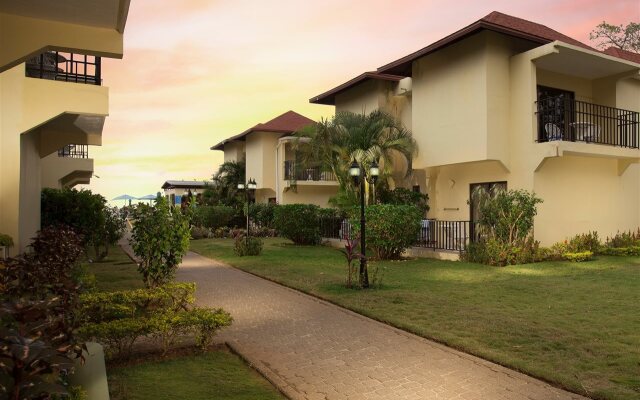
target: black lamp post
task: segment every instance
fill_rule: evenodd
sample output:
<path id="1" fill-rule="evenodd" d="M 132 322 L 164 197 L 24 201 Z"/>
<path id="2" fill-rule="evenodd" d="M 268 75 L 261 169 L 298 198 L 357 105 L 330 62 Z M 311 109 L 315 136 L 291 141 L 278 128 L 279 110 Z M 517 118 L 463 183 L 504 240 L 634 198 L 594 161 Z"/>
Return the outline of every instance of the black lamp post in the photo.
<path id="1" fill-rule="evenodd" d="M 363 288 L 368 288 L 369 286 L 366 253 L 365 224 L 366 224 L 365 215 L 365 180 L 367 180 L 367 174 L 363 167 L 354 159 L 349 169 L 349 174 L 353 179 L 355 186 L 360 186 L 360 206 L 361 210 L 360 227 L 360 246 L 361 250 L 359 275 L 360 283 Z M 374 161 L 370 167 L 368 175 L 371 183 L 375 185 L 376 182 L 379 175 L 379 169 L 378 164 Z"/>
<path id="2" fill-rule="evenodd" d="M 245 184 L 240 182 L 237 186 L 238 190 L 244 190 L 245 194 L 246 206 L 246 231 L 245 242 L 248 247 L 248 241 L 250 232 L 249 215 L 249 203 L 250 197 L 254 194 L 257 187 L 256 181 L 252 178 Z"/>

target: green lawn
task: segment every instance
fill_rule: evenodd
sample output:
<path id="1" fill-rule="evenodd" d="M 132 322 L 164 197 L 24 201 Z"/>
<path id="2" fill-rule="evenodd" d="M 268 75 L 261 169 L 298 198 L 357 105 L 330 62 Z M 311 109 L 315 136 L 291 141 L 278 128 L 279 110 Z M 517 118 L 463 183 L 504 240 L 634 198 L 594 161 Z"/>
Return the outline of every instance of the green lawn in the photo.
<path id="1" fill-rule="evenodd" d="M 219 399 L 239 400 L 248 399 L 280 399 L 284 398 L 272 385 L 235 355 L 227 351 L 210 351 L 203 354 L 199 352 L 194 355 L 185 355 L 165 360 L 155 356 L 143 362 L 124 365 L 108 363 L 107 367 L 110 391 L 112 400 L 147 400 L 180 399 L 200 400 Z M 143 283 L 135 265 L 119 246 L 115 246 L 110 249 L 110 254 L 104 261 L 87 264 L 89 273 L 95 274 L 97 290 L 108 291 L 134 289 L 143 287 Z"/>
<path id="2" fill-rule="evenodd" d="M 191 249 L 206 256 L 222 260 L 242 269 L 326 299 L 371 317 L 555 383 L 573 391 L 604 399 L 640 399 L 640 257 L 602 257 L 587 263 L 552 262 L 500 268 L 468 263 L 420 259 L 405 261 L 372 263 L 371 268 L 379 268 L 383 275 L 382 288 L 374 290 L 349 290 L 345 288 L 346 266 L 343 256 L 332 248 L 294 246 L 281 239 L 266 239 L 263 255 L 256 257 L 236 257 L 232 251 L 233 241 L 228 239 L 192 240 Z"/>

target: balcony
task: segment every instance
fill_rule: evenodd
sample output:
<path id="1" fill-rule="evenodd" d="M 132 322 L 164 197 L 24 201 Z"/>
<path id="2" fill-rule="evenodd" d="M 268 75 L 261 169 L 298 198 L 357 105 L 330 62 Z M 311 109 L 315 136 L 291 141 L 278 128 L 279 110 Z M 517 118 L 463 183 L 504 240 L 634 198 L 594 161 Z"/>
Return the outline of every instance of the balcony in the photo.
<path id="1" fill-rule="evenodd" d="M 71 144 L 63 147 L 62 149 L 58 150 L 58 157 L 75 158 L 82 158 L 84 159 L 89 158 L 88 151 L 88 145 L 83 145 Z"/>
<path id="2" fill-rule="evenodd" d="M 319 166 L 304 168 L 299 168 L 294 161 L 284 161 L 284 179 L 290 181 L 296 181 L 297 183 L 312 182 L 337 182 L 335 175 L 331 172 L 322 170 Z"/>
<path id="3" fill-rule="evenodd" d="M 541 97 L 537 102 L 538 142 L 545 142 L 560 141 L 589 143 L 633 149 L 640 149 L 640 117 L 638 112 L 627 110 L 575 100 L 567 95 Z"/>
<path id="4" fill-rule="evenodd" d="M 30 59 L 26 63 L 25 76 L 28 77 L 51 80 L 96 85 L 101 85 L 101 57 L 70 53 L 55 52 L 46 52 Z"/>

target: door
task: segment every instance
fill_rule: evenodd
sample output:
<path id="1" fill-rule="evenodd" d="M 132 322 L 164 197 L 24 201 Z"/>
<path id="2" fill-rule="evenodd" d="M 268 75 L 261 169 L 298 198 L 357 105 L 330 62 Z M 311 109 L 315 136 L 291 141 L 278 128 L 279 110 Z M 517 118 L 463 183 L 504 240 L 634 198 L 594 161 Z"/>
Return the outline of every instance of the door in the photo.
<path id="1" fill-rule="evenodd" d="M 575 121 L 574 101 L 575 97 L 574 92 L 538 85 L 537 89 L 538 113 L 538 137 L 539 141 L 560 140 L 560 134 L 562 140 L 566 140 L 575 141 L 570 124 Z"/>

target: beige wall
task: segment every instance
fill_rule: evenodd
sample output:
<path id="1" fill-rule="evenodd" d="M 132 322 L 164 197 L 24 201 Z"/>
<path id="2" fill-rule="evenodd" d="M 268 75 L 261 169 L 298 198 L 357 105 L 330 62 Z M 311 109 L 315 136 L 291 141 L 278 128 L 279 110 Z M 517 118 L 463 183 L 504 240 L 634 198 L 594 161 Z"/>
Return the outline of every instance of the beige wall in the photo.
<path id="1" fill-rule="evenodd" d="M 381 102 L 385 95 L 381 86 L 377 80 L 368 80 L 346 91 L 335 96 L 335 105 L 336 113 L 346 111 L 358 114 L 364 113 L 367 114 L 380 108 Z"/>
<path id="2" fill-rule="evenodd" d="M 338 185 L 307 185 L 299 184 L 295 191 L 291 190 L 283 192 L 281 204 L 314 204 L 323 207 L 329 207 L 328 200 L 337 193 Z"/>
<path id="3" fill-rule="evenodd" d="M 52 188 L 72 187 L 78 184 L 89 181 L 93 173 L 94 167 L 94 160 L 90 158 L 81 158 L 61 157 L 55 152 L 41 159 L 41 187 Z"/>
<path id="4" fill-rule="evenodd" d="M 30 57 L 40 54 L 43 50 L 54 50 L 74 52 L 81 52 L 105 57 L 122 58 L 123 52 L 123 34 L 114 29 L 100 28 L 87 25 L 81 25 L 19 16 L 15 15 L 0 13 L 0 65 L 0 72 L 19 64 Z"/>
<path id="5" fill-rule="evenodd" d="M 68 144 L 100 144 L 101 140 L 102 121 L 108 113 L 108 88 L 101 86 L 55 81 L 25 77 L 24 63 L 0 74 L 0 172 L 0 232 L 12 235 L 16 244 L 12 250 L 13 254 L 25 249 L 29 240 L 39 228 L 40 218 L 41 159 Z"/>
<path id="6" fill-rule="evenodd" d="M 245 142 L 235 141 L 224 144 L 224 162 L 237 162 L 245 160 Z"/>
<path id="7" fill-rule="evenodd" d="M 258 189 L 266 189 L 275 190 L 276 184 L 276 179 L 275 175 L 276 167 L 276 150 L 278 138 L 283 134 L 269 132 L 254 132 L 246 136 L 246 157 L 247 161 L 246 170 L 246 174 L 247 180 L 252 178 L 256 180 Z"/>

